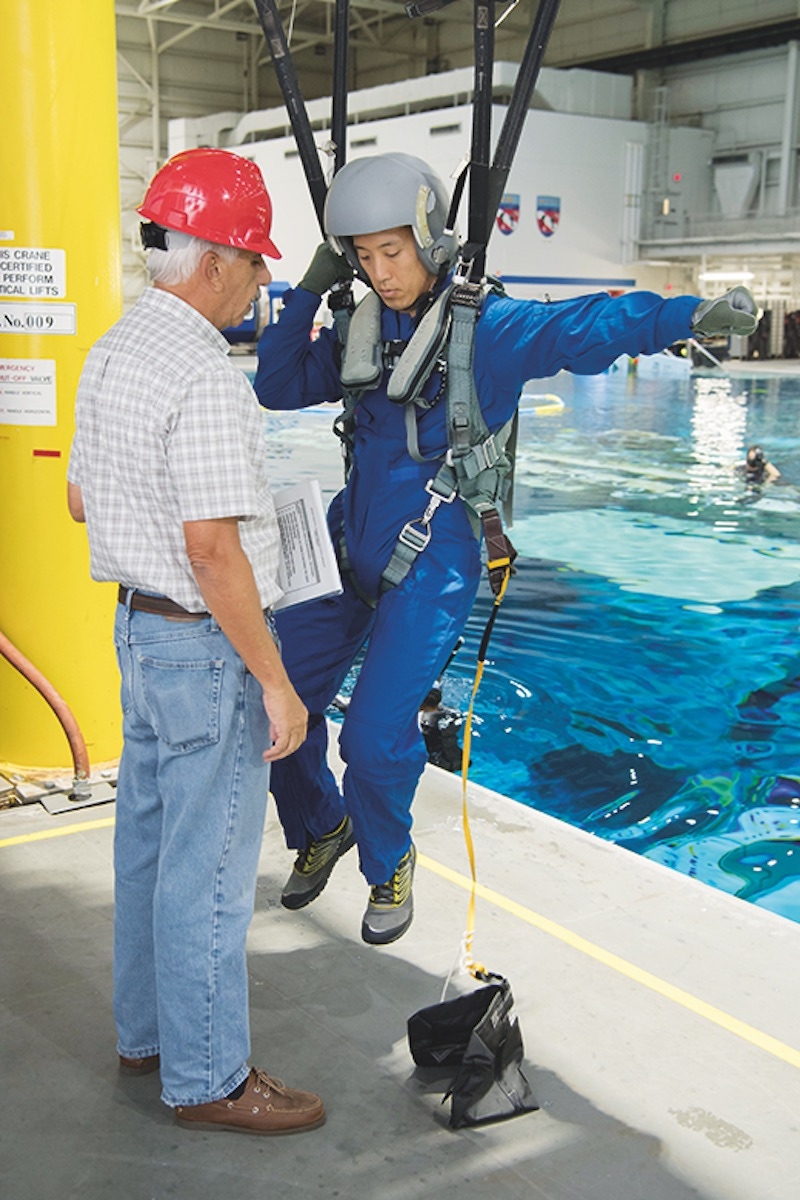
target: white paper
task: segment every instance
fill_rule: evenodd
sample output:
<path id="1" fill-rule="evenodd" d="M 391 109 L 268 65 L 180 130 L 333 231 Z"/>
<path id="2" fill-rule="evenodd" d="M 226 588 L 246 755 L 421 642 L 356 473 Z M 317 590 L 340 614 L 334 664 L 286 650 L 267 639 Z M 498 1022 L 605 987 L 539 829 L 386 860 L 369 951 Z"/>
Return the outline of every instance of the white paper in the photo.
<path id="1" fill-rule="evenodd" d="M 282 545 L 282 559 L 279 567 L 278 582 L 285 594 L 274 606 L 275 610 L 289 607 L 310 600 L 338 594 L 343 590 L 335 554 L 328 530 L 320 486 L 318 480 L 306 480 L 276 492 L 274 498 Z"/>

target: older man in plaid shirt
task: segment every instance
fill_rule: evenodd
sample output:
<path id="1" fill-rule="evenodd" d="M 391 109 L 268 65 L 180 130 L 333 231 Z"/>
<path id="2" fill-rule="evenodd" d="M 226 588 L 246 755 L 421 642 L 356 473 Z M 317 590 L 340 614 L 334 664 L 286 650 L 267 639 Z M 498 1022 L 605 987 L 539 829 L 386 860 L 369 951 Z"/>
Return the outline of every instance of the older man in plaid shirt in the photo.
<path id="1" fill-rule="evenodd" d="M 313 1128 L 324 1122 L 323 1102 L 314 1093 L 292 1090 L 248 1064 L 250 1048 L 245 939 L 252 913 L 271 762 L 294 752 L 306 737 L 307 713 L 285 674 L 269 611 L 281 593 L 276 582 L 280 538 L 266 472 L 266 448 L 259 406 L 243 374 L 229 361 L 222 329 L 240 322 L 270 276 L 262 255 L 280 257 L 270 237 L 271 203 L 257 166 L 224 150 L 193 150 L 172 158 L 153 179 L 140 209 L 152 288 L 89 352 L 78 390 L 75 434 L 68 471 L 68 502 L 72 517 L 87 524 L 93 578 L 120 583 L 114 638 L 122 678 L 123 748 L 119 771 L 115 844 L 115 931 L 114 1008 L 121 1070 L 142 1074 L 161 1069 L 162 1097 L 186 1127 L 280 1133 Z"/>

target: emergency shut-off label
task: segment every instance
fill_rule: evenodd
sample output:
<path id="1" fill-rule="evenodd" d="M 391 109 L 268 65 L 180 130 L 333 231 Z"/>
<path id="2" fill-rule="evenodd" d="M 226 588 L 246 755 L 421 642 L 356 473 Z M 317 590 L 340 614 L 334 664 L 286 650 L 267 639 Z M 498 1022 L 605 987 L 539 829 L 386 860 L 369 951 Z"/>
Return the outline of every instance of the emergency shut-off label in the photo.
<path id="1" fill-rule="evenodd" d="M 0 246 L 0 298 L 56 299 L 66 296 L 66 252 L 62 249 L 36 248 L 9 246 Z"/>
<path id="2" fill-rule="evenodd" d="M 15 425 L 56 426 L 56 360 L 28 359 L 0 359 L 0 424 Z"/>

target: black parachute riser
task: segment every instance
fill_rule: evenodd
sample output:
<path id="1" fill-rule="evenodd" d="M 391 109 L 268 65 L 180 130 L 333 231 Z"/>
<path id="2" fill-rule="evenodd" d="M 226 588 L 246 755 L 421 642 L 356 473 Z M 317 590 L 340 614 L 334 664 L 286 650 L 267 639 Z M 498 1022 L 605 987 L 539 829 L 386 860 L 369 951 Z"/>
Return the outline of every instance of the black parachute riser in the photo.
<path id="1" fill-rule="evenodd" d="M 495 217 L 503 195 L 549 40 L 559 10 L 560 0 L 540 0 L 539 7 L 527 42 L 489 172 L 487 210 L 487 218 L 484 228 L 484 236 L 487 245 L 494 225 Z"/>
<path id="2" fill-rule="evenodd" d="M 331 135 L 334 148 L 334 174 L 344 165 L 346 160 L 347 134 L 348 58 L 350 0 L 335 0 L 334 23 L 334 56 Z"/>
<path id="3" fill-rule="evenodd" d="M 475 64 L 471 158 L 468 169 L 470 181 L 468 213 L 468 238 L 462 249 L 461 260 L 472 282 L 478 282 L 483 276 L 488 245 L 538 77 L 544 55 L 558 12 L 560 0 L 541 0 L 528 40 L 492 161 L 488 166 L 491 135 L 492 81 L 494 54 L 494 0 L 475 0 L 474 30 Z M 448 217 L 448 228 L 455 222 L 461 195 L 463 175 L 454 190 Z"/>
<path id="4" fill-rule="evenodd" d="M 474 0 L 473 21 L 474 63 L 473 110 L 469 185 L 468 234 L 464 257 L 472 263 L 471 278 L 478 281 L 484 273 L 488 216 L 493 74 L 494 52 L 495 0 Z"/>
<path id="5" fill-rule="evenodd" d="M 324 206 L 327 188 L 305 103 L 299 84 L 275 0 L 254 0 L 289 118 L 320 228 L 324 235 Z"/>

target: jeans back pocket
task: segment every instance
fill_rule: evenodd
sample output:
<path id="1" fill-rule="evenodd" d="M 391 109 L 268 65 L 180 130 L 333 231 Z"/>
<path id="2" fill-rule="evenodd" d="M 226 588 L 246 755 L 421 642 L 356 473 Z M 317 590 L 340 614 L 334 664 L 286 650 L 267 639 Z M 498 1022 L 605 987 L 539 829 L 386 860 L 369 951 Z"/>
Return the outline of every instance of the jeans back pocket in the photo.
<path id="1" fill-rule="evenodd" d="M 220 713 L 224 660 L 174 661 L 139 655 L 138 660 L 141 673 L 141 693 L 148 717 L 157 736 L 176 752 L 187 752 L 216 743 L 220 736 Z"/>

